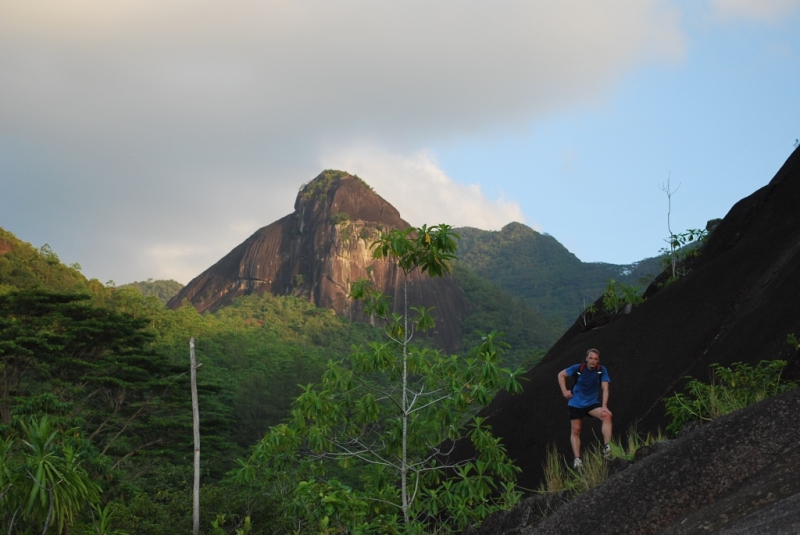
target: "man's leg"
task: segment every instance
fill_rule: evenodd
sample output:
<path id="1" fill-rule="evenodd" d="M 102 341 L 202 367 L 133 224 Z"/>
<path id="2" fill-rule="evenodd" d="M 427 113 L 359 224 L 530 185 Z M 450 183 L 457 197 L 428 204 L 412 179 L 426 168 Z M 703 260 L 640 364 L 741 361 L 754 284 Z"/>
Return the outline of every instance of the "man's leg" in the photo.
<path id="1" fill-rule="evenodd" d="M 582 419 L 571 419 L 571 434 L 570 439 L 573 451 L 574 457 L 576 458 L 580 458 L 580 436 L 582 424 Z"/>
<path id="2" fill-rule="evenodd" d="M 612 417 L 610 413 L 602 411 L 602 408 L 595 408 L 589 412 L 589 415 L 601 420 L 602 424 L 601 429 L 604 439 L 604 444 L 609 444 L 612 439 Z"/>

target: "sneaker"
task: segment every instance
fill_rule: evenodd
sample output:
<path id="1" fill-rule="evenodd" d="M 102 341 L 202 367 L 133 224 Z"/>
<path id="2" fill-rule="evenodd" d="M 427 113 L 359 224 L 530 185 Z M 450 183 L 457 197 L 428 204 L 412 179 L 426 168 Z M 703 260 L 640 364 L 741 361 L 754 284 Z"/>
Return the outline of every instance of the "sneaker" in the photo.
<path id="1" fill-rule="evenodd" d="M 602 452 L 603 456 L 608 457 L 610 457 L 612 453 L 611 447 L 610 444 L 606 444 L 603 449 Z"/>
<path id="2" fill-rule="evenodd" d="M 573 468 L 578 469 L 583 467 L 583 463 L 581 458 L 577 457 L 576 459 L 575 457 L 573 464 Z"/>

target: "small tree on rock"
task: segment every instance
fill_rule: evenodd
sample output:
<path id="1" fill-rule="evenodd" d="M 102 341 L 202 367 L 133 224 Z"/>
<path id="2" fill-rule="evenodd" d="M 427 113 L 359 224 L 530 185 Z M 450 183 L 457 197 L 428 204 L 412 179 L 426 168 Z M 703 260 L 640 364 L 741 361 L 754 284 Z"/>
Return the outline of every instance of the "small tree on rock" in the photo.
<path id="1" fill-rule="evenodd" d="M 515 486 L 517 472 L 499 439 L 492 436 L 484 420 L 473 415 L 476 408 L 487 405 L 500 387 L 515 393 L 522 391 L 517 377 L 523 370 L 512 371 L 501 367 L 502 340 L 496 331 L 484 336 L 481 344 L 465 357 L 446 354 L 411 343 L 417 333 L 435 327 L 429 309 L 409 306 L 408 297 L 409 275 L 416 270 L 438 278 L 450 273 L 450 261 L 455 258 L 456 236 L 447 225 L 382 232 L 374 246 L 374 258 L 394 258 L 403 273 L 403 313 L 390 313 L 388 299 L 363 279 L 352 286 L 351 297 L 365 302 L 365 311 L 384 321 L 387 341 L 356 349 L 349 361 L 330 362 L 319 386 L 307 385 L 294 404 L 290 421 L 272 429 L 258 445 L 245 472 L 252 473 L 255 467 L 287 460 L 286 451 L 302 451 L 315 462 L 335 461 L 352 474 L 357 467 L 362 489 L 350 495 L 353 503 L 373 505 L 363 508 L 363 525 L 383 533 L 398 529 L 406 533 L 427 532 L 435 524 L 437 532 L 457 531 L 484 518 L 488 513 L 511 506 L 520 498 Z M 468 439 L 475 453 L 471 458 L 453 458 L 454 444 Z M 331 517 L 320 512 L 319 523 L 330 530 Z M 336 485 L 335 503 L 342 502 L 342 488 Z M 372 532 L 362 527 L 360 533 Z"/>

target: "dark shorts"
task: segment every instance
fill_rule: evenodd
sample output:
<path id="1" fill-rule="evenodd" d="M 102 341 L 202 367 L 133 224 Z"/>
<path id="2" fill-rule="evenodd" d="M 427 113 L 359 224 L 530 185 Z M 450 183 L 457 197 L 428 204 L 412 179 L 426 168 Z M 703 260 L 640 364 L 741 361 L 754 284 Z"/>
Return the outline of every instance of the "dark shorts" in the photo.
<path id="1" fill-rule="evenodd" d="M 599 402 L 590 406 L 583 408 L 576 408 L 568 405 L 569 414 L 571 420 L 578 420 L 582 419 L 587 416 L 589 412 L 597 408 L 603 407 Z"/>

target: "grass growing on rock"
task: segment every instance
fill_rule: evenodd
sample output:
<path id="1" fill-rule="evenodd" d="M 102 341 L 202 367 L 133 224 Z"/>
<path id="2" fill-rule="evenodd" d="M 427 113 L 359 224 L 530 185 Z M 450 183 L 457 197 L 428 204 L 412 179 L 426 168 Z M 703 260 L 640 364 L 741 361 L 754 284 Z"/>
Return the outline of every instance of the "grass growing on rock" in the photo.
<path id="1" fill-rule="evenodd" d="M 782 360 L 762 361 L 755 367 L 736 362 L 729 368 L 716 364 L 710 365 L 711 381 L 707 384 L 691 377 L 685 388 L 685 393 L 678 393 L 665 399 L 666 412 L 673 419 L 666 431 L 678 434 L 687 423 L 694 421 L 710 421 L 775 395 L 797 387 L 796 383 L 783 381 L 781 376 L 788 362 Z"/>
<path id="2" fill-rule="evenodd" d="M 601 445 L 598 443 L 585 449 L 582 456 L 583 466 L 578 469 L 571 468 L 564 457 L 558 453 L 554 444 L 550 446 L 544 465 L 544 480 L 536 492 L 543 493 L 559 493 L 564 492 L 571 497 L 576 496 L 605 481 L 609 476 L 609 461 L 620 458 L 632 461 L 637 451 L 641 448 L 666 439 L 661 433 L 641 435 L 633 427 L 627 435 L 624 443 L 612 441 L 611 446 L 612 453 L 607 459 L 602 453 Z"/>

